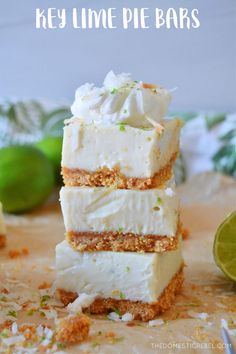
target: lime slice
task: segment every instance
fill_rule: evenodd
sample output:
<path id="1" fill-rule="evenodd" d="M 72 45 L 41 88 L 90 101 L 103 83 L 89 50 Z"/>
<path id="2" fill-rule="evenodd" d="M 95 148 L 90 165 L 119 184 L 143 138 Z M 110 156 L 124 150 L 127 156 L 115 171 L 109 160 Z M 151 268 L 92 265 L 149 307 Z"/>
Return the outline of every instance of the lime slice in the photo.
<path id="1" fill-rule="evenodd" d="M 230 278 L 231 280 L 236 281 L 236 210 L 226 218 L 223 222 L 218 228 L 216 233 L 215 238 L 213 249 L 215 261 L 218 267 L 224 272 L 226 276 Z"/>

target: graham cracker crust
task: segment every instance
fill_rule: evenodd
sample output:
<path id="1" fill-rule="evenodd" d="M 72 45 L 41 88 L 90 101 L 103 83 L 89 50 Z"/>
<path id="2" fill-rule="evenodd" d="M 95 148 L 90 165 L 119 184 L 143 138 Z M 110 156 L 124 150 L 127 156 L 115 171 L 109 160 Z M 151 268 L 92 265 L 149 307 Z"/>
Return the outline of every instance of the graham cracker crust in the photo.
<path id="1" fill-rule="evenodd" d="M 180 233 L 181 235 L 181 227 L 179 226 L 177 231 L 176 236 L 172 237 L 156 235 L 142 235 L 131 233 L 124 233 L 116 231 L 96 232 L 80 232 L 70 231 L 66 233 L 66 238 L 69 243 L 75 250 L 80 251 L 102 251 L 125 252 L 155 252 L 162 253 L 168 251 L 176 250 L 178 246 L 179 238 Z"/>
<path id="2" fill-rule="evenodd" d="M 178 152 L 175 152 L 172 156 L 169 162 L 152 177 L 147 178 L 143 178 L 127 177 L 121 173 L 119 168 L 117 167 L 111 170 L 105 167 L 104 167 L 93 172 L 75 168 L 75 169 L 68 168 L 66 167 L 62 167 L 62 174 L 65 186 L 83 186 L 96 187 L 103 186 L 108 187 L 110 186 L 121 189 L 135 189 L 142 190 L 154 188 L 163 188 L 166 182 L 171 178 L 173 173 L 172 168 L 175 161 L 178 155 Z"/>
<path id="3" fill-rule="evenodd" d="M 151 320 L 163 312 L 169 309 L 173 303 L 176 295 L 180 292 L 183 282 L 184 278 L 183 271 L 183 265 L 180 269 L 176 274 L 168 285 L 164 290 L 158 300 L 154 303 L 146 303 L 139 301 L 135 301 L 120 299 L 106 298 L 108 299 L 100 298 L 96 298 L 94 301 L 85 311 L 94 314 L 106 314 L 115 310 L 122 315 L 128 312 L 133 315 L 135 320 L 147 321 Z M 57 290 L 60 300 L 65 306 L 74 301 L 78 296 L 78 294 L 74 292 L 69 292 L 62 289 Z"/>
<path id="4" fill-rule="evenodd" d="M 0 234 L 0 249 L 5 247 L 6 245 L 6 235 Z"/>

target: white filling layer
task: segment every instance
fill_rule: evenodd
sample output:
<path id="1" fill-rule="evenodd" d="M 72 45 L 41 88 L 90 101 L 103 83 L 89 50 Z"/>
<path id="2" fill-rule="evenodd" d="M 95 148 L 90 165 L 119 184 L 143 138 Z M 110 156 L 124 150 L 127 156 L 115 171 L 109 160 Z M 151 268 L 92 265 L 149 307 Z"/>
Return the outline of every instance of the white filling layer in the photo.
<path id="1" fill-rule="evenodd" d="M 179 271 L 182 261 L 181 242 L 177 250 L 159 254 L 155 253 L 117 252 L 79 252 L 72 249 L 66 240 L 56 246 L 56 284 L 57 288 L 79 293 L 92 294 L 96 293 L 103 298 L 107 298 L 126 299 L 151 303 L 156 301 L 173 277 Z"/>
<path id="2" fill-rule="evenodd" d="M 104 167 L 111 169 L 116 167 L 120 168 L 121 173 L 128 177 L 146 178 L 151 177 L 167 164 L 170 160 L 174 153 L 178 152 L 179 144 L 179 135 L 181 123 L 178 119 L 164 122 L 164 132 L 160 135 L 154 127 L 147 130 L 136 128 L 126 125 L 110 125 L 94 124 L 86 125 L 80 119 L 72 118 L 64 129 L 64 133 L 62 157 L 62 167 L 81 169 L 92 172 Z"/>
<path id="3" fill-rule="evenodd" d="M 60 194 L 61 204 L 66 231 L 86 232 L 93 232 L 116 231 L 125 233 L 130 232 L 143 235 L 149 234 L 156 235 L 160 235 L 172 237 L 176 235 L 178 223 L 178 217 L 179 201 L 175 191 L 170 188 L 162 189 L 136 190 L 114 189 L 103 187 L 98 188 L 82 187 L 62 187 Z"/>
<path id="4" fill-rule="evenodd" d="M 0 235 L 4 235 L 6 234 L 6 230 L 4 220 L 3 218 L 2 205 L 0 201 Z"/>

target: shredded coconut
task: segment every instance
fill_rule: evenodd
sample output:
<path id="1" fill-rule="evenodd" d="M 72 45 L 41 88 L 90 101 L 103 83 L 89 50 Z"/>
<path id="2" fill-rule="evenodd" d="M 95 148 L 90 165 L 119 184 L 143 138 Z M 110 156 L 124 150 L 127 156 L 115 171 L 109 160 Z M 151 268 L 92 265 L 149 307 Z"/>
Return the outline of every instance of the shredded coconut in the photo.
<path id="1" fill-rule="evenodd" d="M 23 342 L 25 339 L 26 338 L 22 335 L 18 335 L 20 336 L 15 336 L 7 338 L 2 338 L 3 343 L 8 346 L 10 346 L 20 342 Z"/>
<path id="2" fill-rule="evenodd" d="M 113 312 L 109 313 L 107 317 L 108 317 L 108 319 L 115 321 L 120 321 L 120 317 L 117 313 Z"/>
<path id="3" fill-rule="evenodd" d="M 152 320 L 148 322 L 149 326 L 154 327 L 154 326 L 158 326 L 164 324 L 164 321 L 161 319 L 155 319 L 157 320 Z"/>
<path id="4" fill-rule="evenodd" d="M 75 313 L 82 312 L 82 309 L 85 308 L 89 307 L 93 302 L 97 295 L 98 294 L 92 294 L 88 295 L 84 293 L 81 293 L 78 298 L 72 303 L 67 306 L 67 310 L 71 313 Z"/>
<path id="5" fill-rule="evenodd" d="M 131 313 L 125 313 L 121 318 L 122 321 L 127 322 L 133 321 L 134 317 Z"/>

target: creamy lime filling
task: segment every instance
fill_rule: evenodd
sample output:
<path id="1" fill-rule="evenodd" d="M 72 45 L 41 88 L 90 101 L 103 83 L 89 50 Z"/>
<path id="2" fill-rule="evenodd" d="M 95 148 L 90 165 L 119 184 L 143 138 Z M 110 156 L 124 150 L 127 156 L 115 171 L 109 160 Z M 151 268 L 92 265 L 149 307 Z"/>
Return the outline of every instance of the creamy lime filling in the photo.
<path id="1" fill-rule="evenodd" d="M 95 294 L 103 298 L 127 299 L 135 301 L 141 301 L 149 303 L 155 302 L 180 268 L 182 263 L 181 242 L 177 250 L 159 254 L 155 253 L 116 252 L 79 252 L 72 249 L 66 240 L 56 246 L 56 286 L 67 291 L 77 292 L 79 294 Z"/>
<path id="2" fill-rule="evenodd" d="M 103 187 L 98 188 L 82 187 L 62 187 L 60 194 L 61 204 L 66 231 L 89 232 L 96 232 L 113 231 L 125 233 L 131 232 L 137 234 L 144 235 L 148 234 L 168 236 L 170 237 L 176 235 L 178 224 L 178 215 L 179 201 L 175 191 L 171 188 L 162 189 L 136 190 L 115 189 Z"/>
<path id="3" fill-rule="evenodd" d="M 84 124 L 80 119 L 72 118 L 64 128 L 64 134 L 62 158 L 62 167 L 75 168 L 93 172 L 103 167 L 110 169 L 119 168 L 121 173 L 127 177 L 148 178 L 152 176 L 168 164 L 172 156 L 178 152 L 179 144 L 179 135 L 181 124 L 180 120 L 177 119 L 169 121 L 166 120 L 163 124 L 164 130 L 160 131 L 155 128 L 142 129 L 134 128 L 124 124 L 112 125 L 90 124 Z"/>

